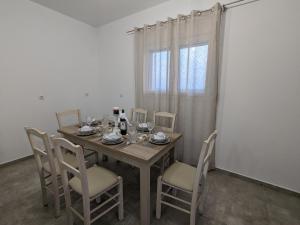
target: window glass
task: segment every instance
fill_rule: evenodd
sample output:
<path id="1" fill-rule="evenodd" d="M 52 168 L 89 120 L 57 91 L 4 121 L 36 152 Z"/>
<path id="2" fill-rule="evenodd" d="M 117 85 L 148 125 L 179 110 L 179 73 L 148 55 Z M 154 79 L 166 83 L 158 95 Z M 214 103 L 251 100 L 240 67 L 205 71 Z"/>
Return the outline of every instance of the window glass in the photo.
<path id="1" fill-rule="evenodd" d="M 204 93 L 205 89 L 206 75 L 207 66 L 208 50 L 208 44 L 204 45 L 200 45 L 187 48 L 180 48 L 180 62 L 179 67 L 180 69 L 179 73 L 180 77 L 179 86 L 181 92 L 197 92 Z"/>

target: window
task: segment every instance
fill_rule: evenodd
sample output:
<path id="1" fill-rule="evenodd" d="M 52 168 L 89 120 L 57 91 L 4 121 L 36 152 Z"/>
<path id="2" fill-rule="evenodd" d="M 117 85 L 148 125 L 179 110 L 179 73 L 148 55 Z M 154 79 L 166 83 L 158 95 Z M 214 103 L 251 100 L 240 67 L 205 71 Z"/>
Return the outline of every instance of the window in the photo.
<path id="1" fill-rule="evenodd" d="M 204 93 L 205 89 L 206 75 L 207 66 L 208 50 L 208 45 L 207 44 L 203 45 L 200 45 L 187 48 L 180 48 L 180 62 L 179 66 L 180 72 L 179 70 L 180 80 L 179 87 L 181 92 L 187 93 L 189 92 Z"/>
<path id="2" fill-rule="evenodd" d="M 205 89 L 206 77 L 207 64 L 208 52 L 208 44 L 203 44 L 190 47 L 184 47 L 180 48 L 179 53 L 179 91 L 182 93 L 204 93 Z M 170 59 L 170 50 L 163 50 L 151 52 L 150 59 L 151 60 L 150 67 L 150 73 L 148 85 L 149 85 L 148 90 L 152 92 L 166 92 L 169 88 Z"/>
<path id="3" fill-rule="evenodd" d="M 151 66 L 150 83 L 149 81 L 150 86 L 150 88 L 149 86 L 150 91 L 165 91 L 168 89 L 169 81 L 168 83 L 169 78 L 170 58 L 170 51 L 166 50 L 162 50 L 164 51 L 156 51 L 151 53 Z"/>

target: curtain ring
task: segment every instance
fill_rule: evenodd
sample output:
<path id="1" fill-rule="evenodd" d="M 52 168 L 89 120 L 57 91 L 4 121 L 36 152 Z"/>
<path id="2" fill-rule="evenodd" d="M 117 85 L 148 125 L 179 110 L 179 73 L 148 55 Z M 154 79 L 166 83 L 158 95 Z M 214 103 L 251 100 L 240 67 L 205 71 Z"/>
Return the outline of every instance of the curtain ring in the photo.
<path id="1" fill-rule="evenodd" d="M 180 14 L 179 13 L 177 17 L 178 19 L 179 20 L 180 20 L 184 18 L 184 15 Z"/>
<path id="2" fill-rule="evenodd" d="M 149 25 L 148 24 L 144 24 L 144 31 L 146 31 L 149 27 Z"/>
<path id="3" fill-rule="evenodd" d="M 199 11 L 195 10 L 192 10 L 191 13 L 192 16 L 196 16 L 197 15 Z"/>

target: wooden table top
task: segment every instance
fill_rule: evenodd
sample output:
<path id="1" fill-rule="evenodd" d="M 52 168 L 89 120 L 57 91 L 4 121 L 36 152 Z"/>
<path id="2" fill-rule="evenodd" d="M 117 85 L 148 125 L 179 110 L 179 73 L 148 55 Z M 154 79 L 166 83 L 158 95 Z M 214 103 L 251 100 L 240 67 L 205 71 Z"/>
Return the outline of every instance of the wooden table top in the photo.
<path id="1" fill-rule="evenodd" d="M 99 133 L 89 136 L 78 136 L 78 126 L 69 126 L 58 130 L 59 133 L 61 133 L 67 137 L 70 137 L 75 140 L 80 140 L 80 142 L 84 142 L 100 148 L 108 149 L 112 151 L 116 151 L 121 154 L 123 154 L 135 159 L 145 161 L 150 161 L 154 157 L 164 150 L 170 148 L 170 146 L 174 146 L 175 143 L 180 139 L 182 135 L 178 133 L 166 133 L 171 139 L 171 143 L 164 145 L 158 145 L 152 144 L 147 141 L 141 141 L 135 144 L 127 144 L 127 136 L 123 136 L 125 140 L 123 143 L 115 145 L 106 145 L 101 142 L 101 137 Z"/>

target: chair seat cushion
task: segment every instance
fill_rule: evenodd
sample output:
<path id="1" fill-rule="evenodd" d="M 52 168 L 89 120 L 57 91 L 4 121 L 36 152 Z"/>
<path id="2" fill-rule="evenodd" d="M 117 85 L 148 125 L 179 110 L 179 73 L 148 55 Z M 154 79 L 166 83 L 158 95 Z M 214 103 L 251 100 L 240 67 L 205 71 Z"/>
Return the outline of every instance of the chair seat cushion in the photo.
<path id="1" fill-rule="evenodd" d="M 79 167 L 78 166 L 77 160 L 75 155 L 74 155 L 70 153 L 63 153 L 63 157 L 66 162 L 75 168 Z M 54 158 L 54 163 L 56 171 L 57 174 L 60 175 L 60 171 L 58 159 L 56 158 Z M 51 174 L 51 170 L 50 167 L 49 162 L 45 162 L 47 163 L 44 163 L 44 168 L 47 172 Z"/>
<path id="2" fill-rule="evenodd" d="M 118 182 L 117 175 L 111 171 L 101 167 L 97 166 L 90 167 L 92 168 L 87 169 L 87 175 L 88 183 L 89 197 L 93 197 L 98 194 L 105 190 L 105 189 Z M 80 179 L 76 177 L 73 177 L 69 182 L 69 184 L 73 190 L 80 194 L 82 194 L 82 188 Z"/>
<path id="3" fill-rule="evenodd" d="M 193 186 L 196 173 L 196 168 L 184 163 L 178 162 L 176 162 L 170 166 L 165 172 L 162 177 L 162 180 L 166 183 L 171 184 L 169 185 L 175 186 L 188 191 L 192 191 L 193 190 Z"/>

